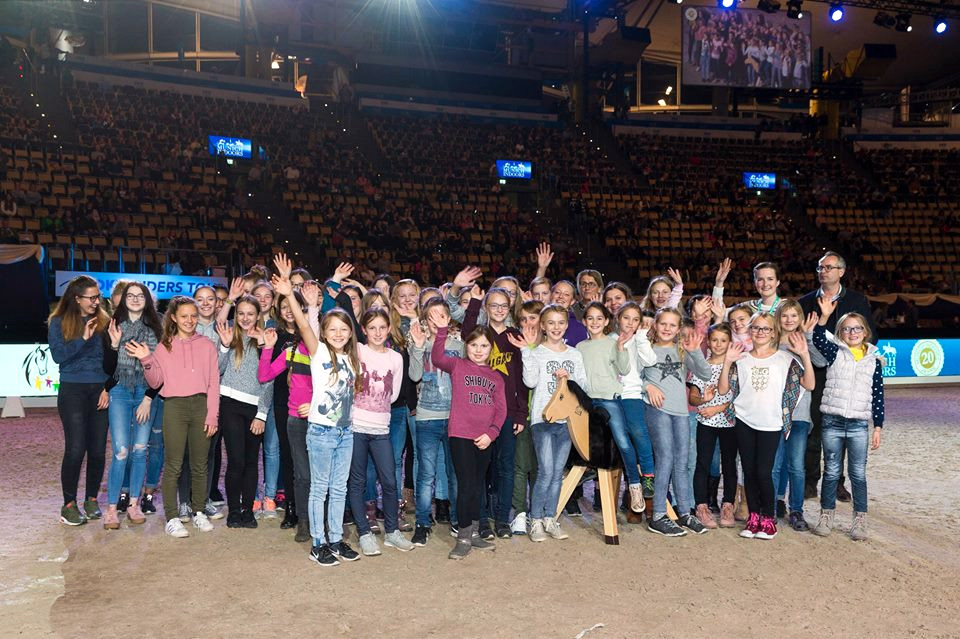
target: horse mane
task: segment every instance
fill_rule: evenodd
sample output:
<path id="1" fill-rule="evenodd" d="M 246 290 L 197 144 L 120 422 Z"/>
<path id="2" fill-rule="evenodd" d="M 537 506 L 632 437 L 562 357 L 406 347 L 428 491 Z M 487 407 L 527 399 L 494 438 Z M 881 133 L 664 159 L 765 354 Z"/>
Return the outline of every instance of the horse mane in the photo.
<path id="1" fill-rule="evenodd" d="M 593 410 L 593 401 L 581 387 L 572 380 L 568 378 L 567 383 L 568 390 L 574 395 L 581 407 L 588 411 Z"/>

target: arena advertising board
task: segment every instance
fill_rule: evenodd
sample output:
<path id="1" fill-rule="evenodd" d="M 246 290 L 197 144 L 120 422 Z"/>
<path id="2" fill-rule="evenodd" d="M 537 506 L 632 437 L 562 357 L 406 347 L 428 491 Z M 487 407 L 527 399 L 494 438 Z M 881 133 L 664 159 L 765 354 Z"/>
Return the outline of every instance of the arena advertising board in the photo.
<path id="1" fill-rule="evenodd" d="M 496 163 L 498 177 L 502 179 L 532 179 L 532 162 L 528 161 L 510 160 L 497 160 Z"/>
<path id="2" fill-rule="evenodd" d="M 108 295 L 118 280 L 135 280 L 144 284 L 155 296 L 157 300 L 169 299 L 178 295 L 192 296 L 197 288 L 204 285 L 218 285 L 227 286 L 227 281 L 225 277 L 203 276 L 166 275 L 133 273 L 62 271 L 57 271 L 55 279 L 55 292 L 57 297 L 61 296 L 70 281 L 75 277 L 81 275 L 87 275 L 97 280 L 102 294 Z"/>
<path id="3" fill-rule="evenodd" d="M 56 396 L 60 385 L 59 367 L 53 360 L 47 344 L 0 344 L 0 397 L 31 397 Z"/>
<path id="4" fill-rule="evenodd" d="M 922 382 L 924 378 L 938 378 L 960 376 L 960 339 L 907 339 L 879 340 L 878 348 L 885 361 L 883 372 L 884 378 L 917 378 L 916 382 Z"/>
<path id="5" fill-rule="evenodd" d="M 211 156 L 216 156 L 222 154 L 229 158 L 241 158 L 250 159 L 252 156 L 252 141 L 249 139 L 235 138 L 224 136 L 208 135 L 208 150 Z"/>

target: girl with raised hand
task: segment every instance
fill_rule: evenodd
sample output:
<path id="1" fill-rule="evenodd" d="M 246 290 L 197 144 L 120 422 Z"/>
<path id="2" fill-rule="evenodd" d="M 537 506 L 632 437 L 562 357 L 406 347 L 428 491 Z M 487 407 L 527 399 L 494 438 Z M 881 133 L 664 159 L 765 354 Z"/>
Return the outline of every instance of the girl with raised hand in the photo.
<path id="1" fill-rule="evenodd" d="M 524 428 L 516 432 L 516 440 L 514 462 L 514 485 L 512 503 L 515 515 L 510 525 L 511 534 L 527 535 L 527 514 L 529 510 L 528 488 L 531 497 L 537 470 L 536 454 L 533 445 L 531 431 L 527 423 Z M 540 329 L 540 313 L 545 305 L 533 299 L 523 304 L 519 319 L 521 335 L 525 327 L 530 327 L 539 335 Z M 522 384 L 522 390 L 518 398 L 528 410 L 530 393 L 526 386 Z M 521 383 L 522 381 L 522 360 L 521 362 Z M 511 347 L 517 347 L 511 343 Z"/>
<path id="2" fill-rule="evenodd" d="M 107 385 L 110 396 L 109 417 L 113 457 L 108 475 L 108 508 L 103 523 L 105 529 L 119 529 L 118 505 L 125 488 L 128 501 L 126 511 L 129 524 L 143 524 L 146 519 L 139 505 L 146 467 L 148 442 L 151 436 L 152 420 L 158 415 L 152 404 L 157 392 L 147 384 L 140 361 L 129 355 L 124 347 L 130 341 L 141 342 L 153 351 L 159 342 L 162 330 L 161 321 L 154 307 L 152 293 L 143 285 L 133 281 L 124 287 L 108 330 L 109 346 L 104 355 L 105 366 L 114 372 Z M 129 467 L 129 483 L 123 483 Z"/>
<path id="3" fill-rule="evenodd" d="M 716 498 L 716 484 L 711 484 L 710 468 L 716 447 L 719 441 L 724 493 L 722 497 L 719 527 L 735 527 L 734 508 L 738 483 L 737 478 L 737 443 L 731 395 L 718 394 L 716 388 L 723 366 L 724 358 L 732 340 L 731 330 L 726 323 L 712 325 L 707 331 L 707 340 L 709 351 L 708 363 L 712 372 L 710 378 L 705 380 L 695 375 L 690 380 L 690 404 L 696 407 L 698 424 L 696 434 L 697 459 L 694 477 L 694 495 L 696 506 L 696 515 L 707 528 L 717 528 L 717 522 L 709 507 L 710 500 Z"/>
<path id="4" fill-rule="evenodd" d="M 825 465 L 821 491 L 821 513 L 814 533 L 820 536 L 829 535 L 834 523 L 837 485 L 842 471 L 843 450 L 847 450 L 848 472 L 852 486 L 854 515 L 849 537 L 856 541 L 867 539 L 866 517 L 867 511 L 867 493 L 866 468 L 868 449 L 877 450 L 881 444 L 884 415 L 883 361 L 876 346 L 870 342 L 871 335 L 868 320 L 856 312 L 844 314 L 837 323 L 837 335 L 831 339 L 825 327 L 836 308 L 838 301 L 822 294 L 818 299 L 820 315 L 813 333 L 813 343 L 828 365 L 821 410 L 823 417 L 822 437 Z M 874 426 L 872 436 L 868 436 L 870 419 Z"/>
<path id="5" fill-rule="evenodd" d="M 792 414 L 802 389 L 812 390 L 815 384 L 806 339 L 802 333 L 791 333 L 789 339 L 791 352 L 797 355 L 800 361 L 780 349 L 780 328 L 773 313 L 757 313 L 749 323 L 754 349 L 747 354 L 741 344 L 733 342 L 727 350 L 723 369 L 717 383 L 717 390 L 721 395 L 732 392 L 736 421 L 735 426 L 750 516 L 740 536 L 746 538 L 771 539 L 777 535 L 772 470 L 782 431 L 790 431 Z M 788 439 L 791 433 L 787 432 L 783 436 Z"/>
<path id="6" fill-rule="evenodd" d="M 646 293 L 640 303 L 641 309 L 645 312 L 655 313 L 663 308 L 677 308 L 683 296 L 683 282 L 680 272 L 672 268 L 667 268 L 667 276 L 661 275 L 650 279 Z"/>
<path id="7" fill-rule="evenodd" d="M 383 493 L 385 545 L 409 552 L 414 546 L 398 530 L 398 509 L 399 501 L 394 452 L 390 437 L 391 405 L 400 395 L 401 383 L 405 374 L 402 355 L 385 344 L 390 336 L 389 312 L 383 308 L 368 310 L 359 320 L 367 342 L 358 346 L 361 372 L 361 387 L 356 395 L 353 412 L 353 448 L 348 491 L 352 513 L 363 514 L 367 481 L 368 458 L 372 458 Z M 361 552 L 368 556 L 380 555 L 380 548 L 366 517 L 355 517 Z"/>
<path id="8" fill-rule="evenodd" d="M 509 340 L 522 354 L 524 384 L 533 391 L 531 411 L 531 430 L 538 463 L 537 479 L 534 484 L 530 511 L 531 523 L 529 536 L 531 541 L 541 542 L 550 537 L 560 540 L 568 538 L 556 518 L 564 468 L 570 451 L 571 441 L 565 420 L 552 423 L 543 421 L 543 411 L 555 391 L 558 379 L 569 378 L 583 388 L 586 384 L 583 358 L 579 351 L 565 343 L 564 337 L 568 329 L 569 313 L 566 307 L 554 304 L 545 307 L 541 312 L 539 326 L 524 326 L 523 339 L 510 335 Z"/>
<path id="9" fill-rule="evenodd" d="M 170 301 L 164 318 L 160 343 L 152 353 L 145 344 L 130 340 L 125 346 L 127 353 L 141 361 L 145 378 L 152 388 L 160 388 L 164 400 L 163 431 L 165 456 L 162 486 L 163 495 L 171 497 L 164 500 L 165 532 L 174 537 L 188 537 L 188 532 L 179 518 L 176 496 L 185 451 L 189 451 L 193 521 L 196 528 L 207 533 L 213 528 L 203 510 L 207 493 L 207 458 L 210 438 L 216 433 L 220 400 L 220 379 L 216 348 L 210 340 L 196 333 L 199 314 L 195 300 L 179 295 Z"/>
<path id="10" fill-rule="evenodd" d="M 413 382 L 419 382 L 419 395 L 416 414 L 416 434 L 415 445 L 418 465 L 416 483 L 416 528 L 412 541 L 415 545 L 424 546 L 431 532 L 431 507 L 432 491 L 435 481 L 439 483 L 437 464 L 441 448 L 448 463 L 451 458 L 448 431 L 451 401 L 451 380 L 449 374 L 443 370 L 438 370 L 432 361 L 433 344 L 438 338 L 439 327 L 432 318 L 431 309 L 441 308 L 448 313 L 446 303 L 437 295 L 428 300 L 421 310 L 421 317 L 427 328 L 419 322 L 411 324 L 408 346 L 410 358 L 409 376 Z M 453 505 L 450 516 L 451 533 L 456 537 L 458 518 L 455 508 L 457 489 L 455 476 L 447 463 L 447 476 L 448 494 Z M 445 353 L 450 357 L 459 357 L 463 352 L 463 342 L 446 334 L 443 342 Z"/>
<path id="11" fill-rule="evenodd" d="M 258 327 L 259 305 L 255 297 L 244 295 L 237 302 L 233 327 L 218 321 L 217 331 L 220 338 L 218 363 L 220 375 L 220 424 L 227 454 L 227 467 L 225 481 L 229 513 L 227 520 L 227 527 L 256 528 L 254 502 L 258 481 L 258 467 L 260 448 L 268 412 L 272 405 L 273 382 L 261 383 L 257 374 L 261 349 L 264 345 L 263 331 Z"/>
<path id="12" fill-rule="evenodd" d="M 494 342 L 493 329 L 478 325 L 465 335 L 466 359 L 450 356 L 445 351 L 445 340 L 450 320 L 449 316 L 440 306 L 434 306 L 429 313 L 429 321 L 438 328 L 431 354 L 432 361 L 438 368 L 447 372 L 453 381 L 449 431 L 451 458 L 457 481 L 457 512 L 460 525 L 457 535 L 458 542 L 448 555 L 450 559 L 462 559 L 474 548 L 482 550 L 494 550 L 495 546 L 480 536 L 478 530 L 481 506 L 481 495 L 486 489 L 486 475 L 491 455 L 491 445 L 501 432 L 507 418 L 507 411 L 503 379 L 490 368 L 489 361 Z"/>
<path id="13" fill-rule="evenodd" d="M 63 501 L 60 516 L 61 523 L 73 526 L 84 524 L 87 520 L 101 518 L 97 497 L 104 470 L 109 396 L 103 385 L 107 378 L 103 365 L 104 335 L 110 320 L 103 308 L 99 286 L 93 278 L 81 274 L 70 281 L 56 308 L 49 317 L 48 342 L 53 360 L 60 366 L 60 383 L 57 399 L 57 408 L 64 431 L 64 454 L 61 466 L 61 482 Z M 77 486 L 84 457 L 86 457 L 86 497 L 82 512 L 77 503 Z"/>
<path id="14" fill-rule="evenodd" d="M 508 340 L 511 334 L 517 338 L 521 335 L 520 331 L 509 326 L 508 321 L 512 314 L 513 301 L 508 290 L 503 288 L 492 288 L 485 294 L 475 285 L 471 292 L 471 300 L 461 327 L 461 335 L 471 335 L 478 326 L 484 326 L 483 321 L 479 319 L 482 307 L 486 317 L 486 326 L 490 328 L 493 341 L 488 364 L 491 369 L 502 376 L 507 409 L 506 416 L 492 452 L 498 507 L 496 512 L 489 512 L 486 495 L 481 495 L 483 502 L 478 532 L 483 539 L 490 540 L 495 536 L 508 539 L 512 534 L 510 528 L 510 510 L 514 488 L 516 437 L 525 427 L 528 414 L 528 389 L 523 385 L 521 352 Z M 489 514 L 494 518 L 494 529 L 489 528 Z"/>
<path id="15" fill-rule="evenodd" d="M 654 492 L 653 519 L 648 522 L 648 530 L 666 536 L 682 536 L 686 534 L 681 525 L 699 535 L 707 531 L 696 515 L 691 514 L 693 507 L 690 477 L 688 469 L 690 437 L 686 383 L 688 371 L 703 379 L 709 379 L 712 372 L 700 348 L 704 337 L 691 329 L 681 343 L 680 338 L 682 316 L 675 308 L 665 307 L 657 312 L 652 330 L 652 345 L 657 362 L 644 368 L 643 374 L 647 395 L 646 421 L 650 432 L 657 464 Z M 672 482 L 680 517 L 676 523 L 667 516 L 667 490 Z"/>

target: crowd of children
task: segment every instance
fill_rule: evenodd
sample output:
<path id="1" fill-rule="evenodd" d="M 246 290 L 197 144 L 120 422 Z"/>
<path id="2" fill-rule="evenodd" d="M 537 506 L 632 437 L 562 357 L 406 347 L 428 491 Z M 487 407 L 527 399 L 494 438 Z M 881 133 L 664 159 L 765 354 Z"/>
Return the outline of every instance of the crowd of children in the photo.
<path id="1" fill-rule="evenodd" d="M 816 311 L 806 315 L 797 301 L 780 299 L 778 266 L 765 261 L 753 269 L 759 298 L 726 308 L 722 288 L 732 263 L 721 263 L 712 293 L 684 297 L 681 272 L 654 277 L 640 300 L 620 281 L 604 285 L 600 272 L 585 270 L 573 282 L 547 280 L 549 247 L 540 247 L 539 272 L 526 291 L 514 277 L 500 277 L 481 290 L 482 270 L 469 265 L 439 289 L 381 274 L 365 288 L 342 263 L 328 280 L 318 280 L 277 254 L 272 275 L 260 266 L 227 287 L 199 287 L 193 297 L 174 296 L 161 317 L 147 286 L 132 280 L 119 285 L 107 301 L 93 278 L 80 276 L 71 281 L 49 320 L 49 344 L 62 373 L 57 405 L 64 430 L 62 523 L 75 526 L 100 517 L 105 529 L 139 525 L 153 512 L 160 471 L 166 534 L 189 537 L 188 523 L 206 533 L 226 514 L 227 528 L 253 528 L 284 510 L 282 529 L 295 529 L 294 541 L 311 543 L 310 558 L 323 567 L 381 554 L 381 544 L 404 552 L 427 544 L 438 523 L 447 523 L 456 541 L 448 557 L 460 560 L 474 550 L 494 550 L 496 539 L 526 534 L 533 542 L 566 538 L 559 516 L 579 514 L 576 495 L 567 507 L 557 502 L 572 443 L 565 423 L 547 422 L 542 413 L 562 378 L 577 385 L 607 420 L 624 465 L 623 510 L 659 535 L 680 536 L 745 522 L 740 537 L 772 540 L 782 519 L 800 533 L 811 528 L 804 518 L 804 459 L 813 416 L 822 414 L 823 480 L 817 536 L 831 533 L 844 453 L 848 456 L 854 511 L 851 539 L 866 539 L 866 451 L 880 446 L 883 417 L 882 363 L 866 316 L 853 311 L 836 318 L 839 297 L 820 288 Z M 105 513 L 98 507 L 108 431 L 112 443 Z M 222 448 L 226 450 L 225 501 L 219 485 Z M 76 494 L 83 458 L 87 458 L 85 493 Z M 346 540 L 354 524 L 360 553 Z M 821 263 L 843 260 L 829 252 Z"/>

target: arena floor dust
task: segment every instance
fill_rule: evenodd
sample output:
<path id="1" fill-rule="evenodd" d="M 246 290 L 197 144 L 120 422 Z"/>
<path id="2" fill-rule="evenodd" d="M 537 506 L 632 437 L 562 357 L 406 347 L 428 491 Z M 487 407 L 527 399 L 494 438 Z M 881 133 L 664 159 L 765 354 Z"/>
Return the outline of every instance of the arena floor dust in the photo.
<path id="1" fill-rule="evenodd" d="M 214 532 L 176 541 L 163 535 L 161 515 L 151 516 L 145 526 L 106 532 L 98 523 L 70 529 L 58 524 L 61 430 L 54 410 L 32 410 L 26 419 L 0 421 L 0 567 L 0 636 L 9 637 L 185 636 L 190 637 L 344 636 L 349 637 L 573 637 L 599 623 L 584 639 L 648 637 L 960 637 L 960 553 L 957 541 L 960 525 L 954 511 L 960 491 L 960 390 L 942 388 L 889 389 L 885 443 L 869 460 L 871 541 L 854 544 L 842 533 L 824 539 L 785 530 L 772 542 L 742 540 L 731 529 L 677 539 L 658 538 L 637 526 L 621 526 L 621 546 L 604 546 L 598 516 L 563 521 L 571 539 L 534 544 L 523 538 L 498 542 L 495 554 L 475 553 L 460 563 L 445 559 L 453 540 L 445 532 L 407 555 L 386 548 L 383 555 L 326 570 L 307 560 L 308 545 L 297 545 L 275 520 L 255 530 L 228 530 L 221 519 Z M 849 526 L 850 506 L 839 505 L 840 524 Z M 815 518 L 819 505 L 807 501 L 808 520 Z"/>

